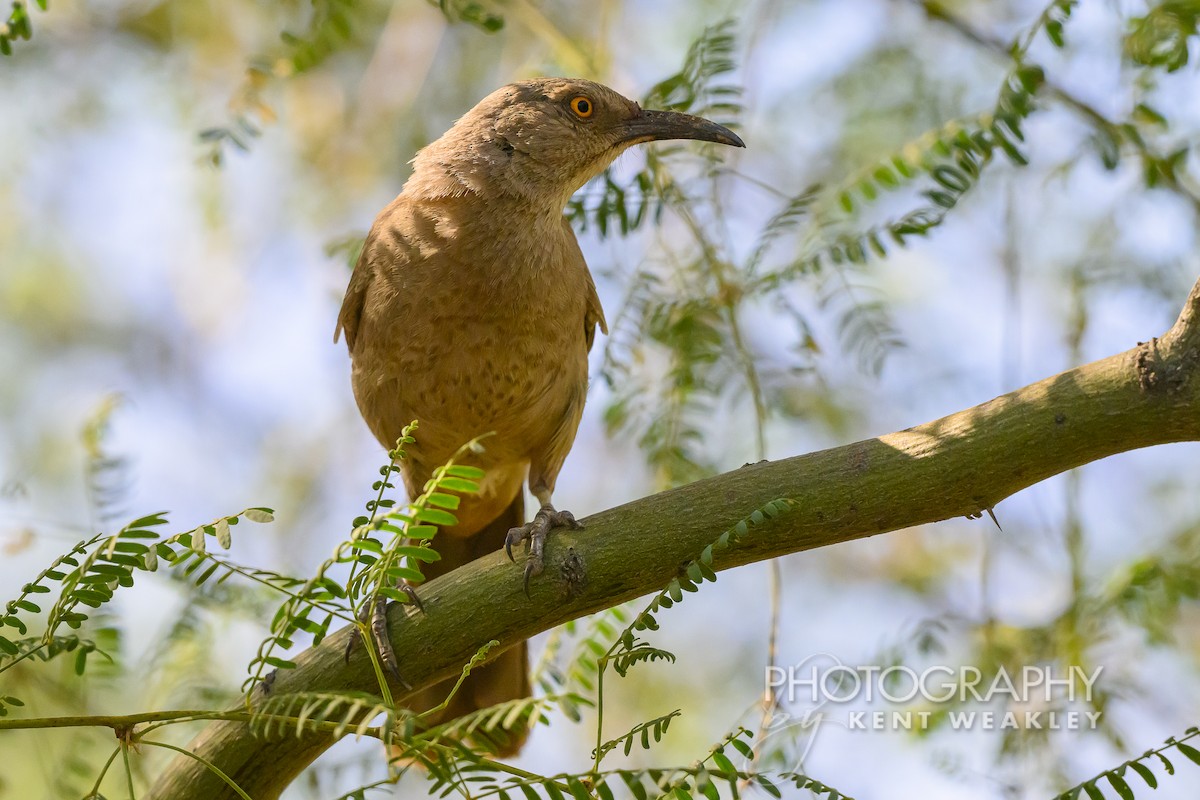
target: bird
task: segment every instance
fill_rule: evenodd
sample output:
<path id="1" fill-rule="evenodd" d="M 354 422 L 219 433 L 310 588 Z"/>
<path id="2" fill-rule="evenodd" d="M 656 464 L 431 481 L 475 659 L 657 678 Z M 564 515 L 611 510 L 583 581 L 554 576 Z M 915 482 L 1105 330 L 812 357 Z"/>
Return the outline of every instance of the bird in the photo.
<path id="1" fill-rule="evenodd" d="M 352 273 L 336 323 L 334 340 L 343 335 L 350 355 L 352 392 L 368 428 L 385 448 L 393 448 L 405 425 L 418 420 L 416 439 L 398 465 L 410 498 L 418 495 L 435 470 L 472 438 L 488 434 L 482 453 L 470 453 L 471 463 L 485 470 L 478 494 L 462 497 L 456 524 L 442 528 L 433 543 L 441 559 L 423 566 L 428 580 L 479 557 L 529 541 L 523 577 L 526 583 L 542 571 L 545 536 L 556 527 L 581 527 L 570 512 L 557 510 L 551 502 L 557 479 L 581 421 L 588 385 L 588 356 L 598 332 L 608 332 L 596 285 L 563 210 L 574 193 L 634 144 L 682 138 L 744 148 L 737 134 L 709 120 L 675 111 L 649 110 L 600 83 L 576 78 L 538 78 L 509 84 L 492 92 L 412 158 L 412 170 L 399 195 L 376 216 Z M 527 644 L 522 642 L 472 672 L 433 724 L 529 694 Z M 452 684 L 443 682 L 408 699 L 413 711 L 430 710 L 445 700 Z M 500 756 L 520 750 L 525 732 L 513 729 L 491 743 Z M 541 505 L 531 521 L 525 521 L 523 483 Z M 395 662 L 385 635 L 375 644 Z"/>

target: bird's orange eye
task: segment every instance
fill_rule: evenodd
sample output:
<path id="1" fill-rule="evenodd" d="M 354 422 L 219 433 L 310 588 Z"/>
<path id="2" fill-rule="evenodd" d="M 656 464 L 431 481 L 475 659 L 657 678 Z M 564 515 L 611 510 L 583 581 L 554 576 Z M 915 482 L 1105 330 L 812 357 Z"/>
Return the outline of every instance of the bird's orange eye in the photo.
<path id="1" fill-rule="evenodd" d="M 583 96 L 577 96 L 570 101 L 570 107 L 575 114 L 582 118 L 588 118 L 594 113 L 594 105 L 591 100 Z"/>

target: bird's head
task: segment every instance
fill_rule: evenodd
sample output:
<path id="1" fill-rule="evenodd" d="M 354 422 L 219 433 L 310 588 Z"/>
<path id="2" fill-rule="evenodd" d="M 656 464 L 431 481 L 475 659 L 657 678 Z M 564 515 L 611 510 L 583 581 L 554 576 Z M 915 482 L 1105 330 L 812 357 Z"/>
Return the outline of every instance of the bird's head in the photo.
<path id="1" fill-rule="evenodd" d="M 631 145 L 657 140 L 690 139 L 744 147 L 742 140 L 727 128 L 702 118 L 677 112 L 646 110 L 604 85 L 581 79 L 541 78 L 506 85 L 482 100 L 438 140 L 423 148 L 414 159 L 414 173 L 404 191 L 432 197 L 477 194 L 488 198 L 500 194 L 561 209 L 573 193 Z"/>

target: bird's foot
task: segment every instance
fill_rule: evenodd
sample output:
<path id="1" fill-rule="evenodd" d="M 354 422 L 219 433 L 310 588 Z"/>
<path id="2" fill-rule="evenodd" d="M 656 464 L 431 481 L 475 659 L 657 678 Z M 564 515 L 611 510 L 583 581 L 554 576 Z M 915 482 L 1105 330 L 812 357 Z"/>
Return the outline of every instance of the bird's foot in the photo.
<path id="1" fill-rule="evenodd" d="M 399 670 L 397 657 L 387 632 L 387 622 L 388 600 L 383 597 L 377 597 L 371 607 L 363 612 L 359 622 L 368 623 L 370 642 L 378 656 L 381 665 L 387 674 L 407 690 L 412 688 L 404 679 Z M 423 611 L 423 607 L 413 587 L 402 583 L 398 588 L 405 593 L 416 607 Z M 344 658 L 348 662 L 356 646 L 359 636 L 351 636 L 345 648 Z"/>
<path id="2" fill-rule="evenodd" d="M 554 528 L 582 529 L 583 527 L 569 511 L 557 511 L 548 502 L 540 508 L 531 522 L 510 529 L 505 540 L 505 551 L 510 559 L 513 560 L 512 546 L 528 539 L 530 545 L 524 572 L 524 583 L 527 595 L 530 578 L 541 573 L 544 567 L 543 554 L 546 536 Z"/>

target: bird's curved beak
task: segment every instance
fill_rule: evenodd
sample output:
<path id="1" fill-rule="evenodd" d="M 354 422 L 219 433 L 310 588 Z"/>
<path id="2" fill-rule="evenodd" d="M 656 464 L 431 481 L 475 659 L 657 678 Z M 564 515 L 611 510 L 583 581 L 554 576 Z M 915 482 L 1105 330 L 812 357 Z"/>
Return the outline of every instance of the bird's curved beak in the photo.
<path id="1" fill-rule="evenodd" d="M 741 138 L 725 127 L 703 118 L 678 112 L 653 110 L 641 110 L 638 115 L 626 121 L 620 126 L 618 144 L 634 144 L 659 140 L 672 140 L 687 139 L 703 141 L 738 147 L 746 147 Z"/>

